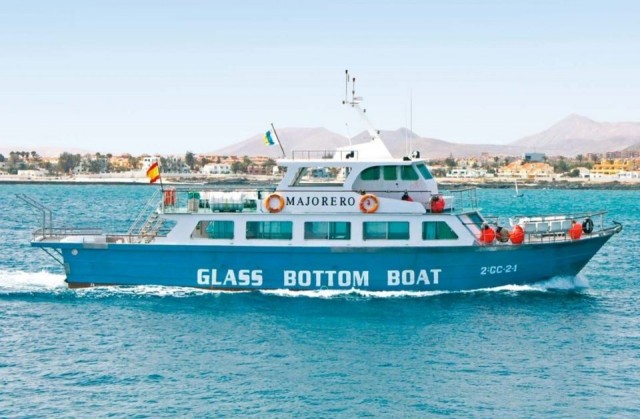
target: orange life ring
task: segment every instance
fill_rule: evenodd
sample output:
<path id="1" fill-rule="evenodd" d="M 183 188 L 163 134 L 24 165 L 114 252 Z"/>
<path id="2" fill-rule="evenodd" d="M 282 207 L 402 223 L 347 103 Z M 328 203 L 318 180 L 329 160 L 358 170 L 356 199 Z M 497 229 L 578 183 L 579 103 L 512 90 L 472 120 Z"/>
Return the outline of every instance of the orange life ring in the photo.
<path id="1" fill-rule="evenodd" d="M 379 206 L 379 200 L 375 195 L 371 194 L 365 194 L 360 198 L 359 206 L 360 210 L 364 213 L 372 213 L 376 212 Z"/>
<path id="2" fill-rule="evenodd" d="M 266 197 L 264 201 L 264 205 L 270 213 L 277 213 L 281 211 L 284 207 L 285 205 L 285 200 L 283 196 L 281 194 L 277 193 L 273 193 Z M 271 203 L 273 198 L 277 199 L 278 202 L 276 206 L 272 206 Z"/>

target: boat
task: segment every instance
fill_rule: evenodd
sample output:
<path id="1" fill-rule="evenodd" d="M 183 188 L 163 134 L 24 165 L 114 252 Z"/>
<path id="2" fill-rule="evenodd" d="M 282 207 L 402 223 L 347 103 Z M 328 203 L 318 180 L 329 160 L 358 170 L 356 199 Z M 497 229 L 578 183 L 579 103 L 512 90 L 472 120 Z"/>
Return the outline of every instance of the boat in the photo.
<path id="1" fill-rule="evenodd" d="M 519 193 L 518 187 L 517 178 L 515 181 L 515 192 L 514 197 L 515 197 L 519 198 L 524 196 L 524 193 L 520 192 Z"/>
<path id="2" fill-rule="evenodd" d="M 354 89 L 350 98 L 345 94 L 344 104 L 356 110 L 363 119 L 371 139 L 364 144 L 349 145 L 330 151 L 294 151 L 276 161 L 283 176 L 277 185 L 248 188 L 180 185 L 157 190 L 128 231 L 116 233 L 93 229 L 56 228 L 51 221 L 51 210 L 25 194 L 19 197 L 42 211 L 42 226 L 32 233 L 31 245 L 45 251 L 63 266 L 69 288 L 115 285 L 120 286 L 152 285 L 190 287 L 214 290 L 283 290 L 455 291 L 537 283 L 558 276 L 576 276 L 607 241 L 622 230 L 622 224 L 605 221 L 605 210 L 577 214 L 517 215 L 505 218 L 482 215 L 475 188 L 440 190 L 427 161 L 417 152 L 395 159 L 367 118 Z"/>

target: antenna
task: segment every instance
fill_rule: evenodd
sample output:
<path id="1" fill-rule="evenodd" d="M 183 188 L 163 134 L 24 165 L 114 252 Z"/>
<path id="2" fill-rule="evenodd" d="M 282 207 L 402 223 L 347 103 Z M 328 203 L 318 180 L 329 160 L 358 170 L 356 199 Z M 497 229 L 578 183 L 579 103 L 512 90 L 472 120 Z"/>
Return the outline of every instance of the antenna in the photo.
<path id="1" fill-rule="evenodd" d="M 410 151 L 412 148 L 412 138 L 413 132 L 412 119 L 413 115 L 412 106 L 412 89 L 410 89 L 410 126 L 409 141 L 409 145 Z"/>
<path id="2" fill-rule="evenodd" d="M 358 111 L 365 122 L 368 132 L 371 137 L 372 141 L 377 139 L 380 141 L 382 141 L 379 135 L 379 131 L 374 127 L 365 115 L 366 109 L 361 108 L 360 105 L 363 99 L 361 96 L 356 96 L 355 87 L 356 77 L 350 78 L 348 70 L 345 70 L 346 78 L 345 95 L 345 99 L 342 104 L 349 105 L 354 108 Z M 348 86 L 351 81 L 352 87 L 351 91 L 352 95 L 351 101 L 348 100 Z"/>

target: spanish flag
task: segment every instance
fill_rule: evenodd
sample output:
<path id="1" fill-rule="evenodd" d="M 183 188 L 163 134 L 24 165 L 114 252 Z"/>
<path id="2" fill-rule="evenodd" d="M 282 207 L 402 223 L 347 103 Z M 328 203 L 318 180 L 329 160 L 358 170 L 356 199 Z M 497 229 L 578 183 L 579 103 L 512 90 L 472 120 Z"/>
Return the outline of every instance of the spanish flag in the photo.
<path id="1" fill-rule="evenodd" d="M 160 174 L 158 162 L 154 162 L 148 169 L 146 173 L 147 177 L 150 179 L 150 183 L 153 183 L 160 179 Z"/>
<path id="2" fill-rule="evenodd" d="M 275 144 L 275 142 L 272 138 L 270 130 L 265 133 L 264 139 L 264 143 L 269 146 L 271 146 Z"/>

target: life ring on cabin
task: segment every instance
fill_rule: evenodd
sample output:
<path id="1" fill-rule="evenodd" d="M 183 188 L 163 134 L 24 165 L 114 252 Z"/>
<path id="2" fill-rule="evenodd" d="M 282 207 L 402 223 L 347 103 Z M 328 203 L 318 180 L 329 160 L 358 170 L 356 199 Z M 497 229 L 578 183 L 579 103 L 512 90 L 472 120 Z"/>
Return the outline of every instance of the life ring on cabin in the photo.
<path id="1" fill-rule="evenodd" d="M 372 213 L 376 212 L 379 206 L 379 201 L 376 195 L 370 194 L 364 194 L 361 198 L 359 202 L 359 206 L 360 210 L 364 213 Z"/>
<path id="2" fill-rule="evenodd" d="M 264 201 L 264 205 L 270 213 L 278 213 L 284 208 L 285 204 L 285 199 L 281 194 L 277 193 L 272 193 L 266 197 Z M 277 205 L 273 206 L 272 205 L 273 198 L 277 200 Z"/>
<path id="3" fill-rule="evenodd" d="M 586 218 L 584 222 L 582 224 L 582 229 L 585 234 L 589 234 L 593 232 L 594 226 L 593 220 L 590 218 Z"/>

